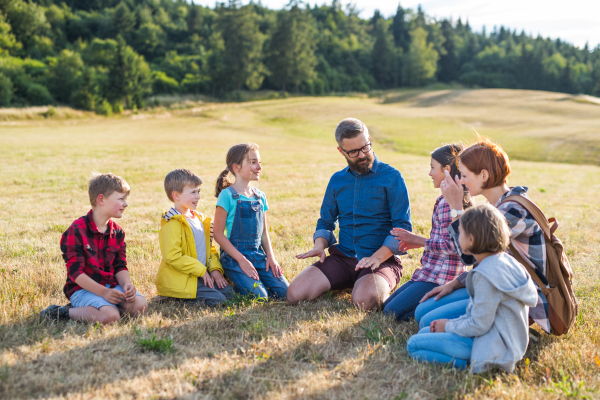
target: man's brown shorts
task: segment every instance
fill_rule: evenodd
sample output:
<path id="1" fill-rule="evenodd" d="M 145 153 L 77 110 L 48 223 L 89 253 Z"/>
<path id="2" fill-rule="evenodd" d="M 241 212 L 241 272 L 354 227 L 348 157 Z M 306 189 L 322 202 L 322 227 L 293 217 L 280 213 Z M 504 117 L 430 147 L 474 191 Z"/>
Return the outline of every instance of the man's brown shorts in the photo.
<path id="1" fill-rule="evenodd" d="M 391 290 L 395 288 L 398 284 L 402 275 L 402 266 L 399 259 L 393 256 L 381 263 L 377 269 L 364 268 L 357 271 L 355 270 L 358 260 L 356 257 L 349 257 L 344 254 L 335 246 L 329 246 L 329 254 L 322 263 L 318 261 L 312 265 L 321 270 L 330 282 L 332 290 L 341 290 L 349 288 L 353 288 L 357 280 L 368 274 L 375 274 L 384 278 L 388 283 Z"/>

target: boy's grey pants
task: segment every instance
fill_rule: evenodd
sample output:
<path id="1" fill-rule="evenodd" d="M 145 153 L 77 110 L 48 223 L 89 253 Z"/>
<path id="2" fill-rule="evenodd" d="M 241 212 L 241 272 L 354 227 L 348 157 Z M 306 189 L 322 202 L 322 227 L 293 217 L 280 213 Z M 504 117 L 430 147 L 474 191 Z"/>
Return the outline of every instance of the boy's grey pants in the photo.
<path id="1" fill-rule="evenodd" d="M 192 301 L 200 303 L 203 302 L 208 306 L 214 306 L 225 301 L 230 298 L 232 298 L 235 292 L 231 286 L 227 285 L 225 288 L 221 289 L 214 282 L 214 290 L 204 284 L 204 281 L 202 277 L 198 277 L 197 292 L 196 299 L 192 300 Z"/>

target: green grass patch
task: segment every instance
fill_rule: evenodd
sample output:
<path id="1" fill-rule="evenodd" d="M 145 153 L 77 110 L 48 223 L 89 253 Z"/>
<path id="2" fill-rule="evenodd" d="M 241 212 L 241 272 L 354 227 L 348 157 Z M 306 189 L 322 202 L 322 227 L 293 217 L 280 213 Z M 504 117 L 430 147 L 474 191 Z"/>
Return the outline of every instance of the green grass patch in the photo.
<path id="1" fill-rule="evenodd" d="M 133 329 L 137 337 L 135 341 L 137 346 L 144 350 L 158 352 L 156 353 L 168 354 L 173 352 L 176 350 L 173 348 L 174 342 L 172 338 L 173 337 L 158 339 L 156 335 L 153 331 L 153 329 L 149 329 L 150 337 L 144 337 L 144 335 L 139 328 L 134 326 Z"/>

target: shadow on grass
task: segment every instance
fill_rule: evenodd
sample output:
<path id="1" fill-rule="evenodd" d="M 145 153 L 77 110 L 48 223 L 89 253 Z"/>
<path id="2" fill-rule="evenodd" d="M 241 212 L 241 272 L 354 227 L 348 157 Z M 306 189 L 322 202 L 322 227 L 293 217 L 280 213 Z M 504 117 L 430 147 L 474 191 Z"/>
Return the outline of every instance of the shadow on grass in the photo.
<path id="1" fill-rule="evenodd" d="M 203 360 L 217 363 L 219 357 L 241 357 L 251 364 L 246 367 L 228 372 L 212 381 L 227 382 L 238 374 L 245 376 L 259 370 L 282 369 L 281 358 L 295 360 L 299 363 L 328 363 L 307 342 L 288 350 L 256 350 L 266 340 L 279 340 L 298 330 L 303 323 L 323 319 L 319 306 L 335 312 L 344 312 L 353 308 L 352 303 L 332 299 L 305 306 L 298 307 L 284 302 L 278 302 L 242 307 L 217 308 L 207 312 L 207 308 L 178 304 L 153 305 L 148 315 L 139 321 L 124 319 L 119 325 L 104 328 L 96 325 L 73 322 L 59 324 L 40 321 L 33 317 L 13 325 L 0 327 L 4 368 L 0 372 L 0 392 L 12 397 L 32 397 L 65 396 L 105 387 L 118 387 L 119 382 L 147 376 L 157 371 L 178 369 L 182 364 L 194 360 Z M 137 329 L 148 338 L 150 331 L 158 340 L 171 337 L 174 342 L 173 352 L 168 354 L 145 351 L 135 344 L 139 336 Z M 211 385 L 211 392 L 219 398 L 224 389 Z M 226 389 L 227 396 L 235 391 Z"/>
<path id="2" fill-rule="evenodd" d="M 413 398 L 415 394 L 432 395 L 432 387 L 438 387 L 437 397 L 453 397 L 495 378 L 497 374 L 487 373 L 478 380 L 450 368 L 423 364 L 410 360 L 406 352 L 406 340 L 418 330 L 415 322 L 397 324 L 391 318 L 378 313 L 362 313 L 354 309 L 347 293 L 328 293 L 317 301 L 296 306 L 282 301 L 246 307 L 223 307 L 212 310 L 181 304 L 152 305 L 148 316 L 139 321 L 124 320 L 115 328 L 101 328 L 81 323 L 53 324 L 30 320 L 15 329 L 9 326 L 0 327 L 0 338 L 10 340 L 3 346 L 4 369 L 0 364 L 0 392 L 9 397 L 32 397 L 69 396 L 110 389 L 119 394 L 119 384 L 128 380 L 129 390 L 138 382 L 130 382 L 138 377 L 151 382 L 151 391 L 162 387 L 156 373 L 170 377 L 171 383 L 175 380 L 187 398 L 245 399 L 274 395 L 308 398 L 351 398 L 354 391 L 367 388 L 379 397 Z M 151 329 L 157 339 L 172 338 L 174 352 L 167 354 L 146 351 L 137 346 L 135 328 L 147 336 Z M 327 323 L 327 317 L 357 312 L 350 320 L 333 330 Z M 525 357 L 535 361 L 538 353 L 554 338 L 544 338 L 540 342 L 531 344 Z M 19 341 L 13 336 L 28 332 L 27 336 Z"/>

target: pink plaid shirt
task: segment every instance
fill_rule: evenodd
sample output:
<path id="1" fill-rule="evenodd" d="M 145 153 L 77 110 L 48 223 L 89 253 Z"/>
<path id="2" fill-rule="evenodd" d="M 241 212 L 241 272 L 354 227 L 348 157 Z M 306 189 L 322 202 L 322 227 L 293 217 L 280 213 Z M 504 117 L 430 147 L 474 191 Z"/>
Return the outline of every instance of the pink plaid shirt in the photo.
<path id="1" fill-rule="evenodd" d="M 463 272 L 466 271 L 466 267 L 462 264 L 454 243 L 447 231 L 447 227 L 451 224 L 452 220 L 450 213 L 450 207 L 441 195 L 436 201 L 432 217 L 432 226 L 430 234 L 430 238 L 426 240 L 423 255 L 421 259 L 422 268 L 416 270 L 410 280 L 415 281 L 432 282 L 441 285 L 453 280 Z"/>

